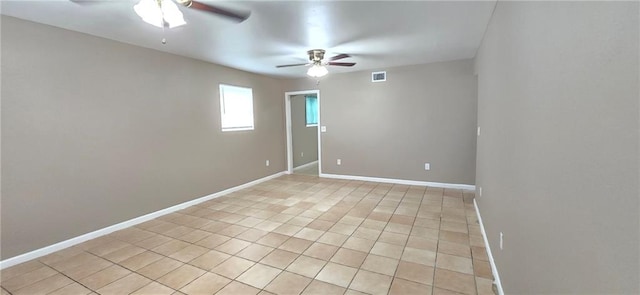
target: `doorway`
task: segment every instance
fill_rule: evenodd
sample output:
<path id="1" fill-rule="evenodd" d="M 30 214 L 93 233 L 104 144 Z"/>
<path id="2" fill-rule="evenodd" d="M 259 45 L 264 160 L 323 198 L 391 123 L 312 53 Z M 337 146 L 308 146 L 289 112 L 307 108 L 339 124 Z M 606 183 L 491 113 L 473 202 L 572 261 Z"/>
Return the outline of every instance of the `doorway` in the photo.
<path id="1" fill-rule="evenodd" d="M 318 176 L 321 172 L 321 152 L 320 129 L 320 95 L 319 90 L 309 90 L 305 91 L 286 92 L 285 97 L 287 136 L 287 173 L 292 174 L 292 173 Z"/>

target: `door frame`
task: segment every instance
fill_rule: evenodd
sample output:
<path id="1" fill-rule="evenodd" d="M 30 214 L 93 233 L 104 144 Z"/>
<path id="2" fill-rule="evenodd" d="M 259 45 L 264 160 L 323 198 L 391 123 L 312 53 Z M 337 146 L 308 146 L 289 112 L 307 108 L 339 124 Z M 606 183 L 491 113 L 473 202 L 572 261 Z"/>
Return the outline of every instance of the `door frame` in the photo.
<path id="1" fill-rule="evenodd" d="M 304 90 L 298 91 L 285 92 L 285 104 L 286 126 L 286 135 L 287 157 L 287 167 L 286 174 L 293 174 L 293 158 L 292 133 L 291 102 L 291 98 L 292 96 L 308 94 L 316 94 L 318 101 L 318 120 L 317 133 L 318 155 L 318 175 L 322 175 L 321 162 L 322 164 L 321 135 L 321 99 L 319 90 Z"/>

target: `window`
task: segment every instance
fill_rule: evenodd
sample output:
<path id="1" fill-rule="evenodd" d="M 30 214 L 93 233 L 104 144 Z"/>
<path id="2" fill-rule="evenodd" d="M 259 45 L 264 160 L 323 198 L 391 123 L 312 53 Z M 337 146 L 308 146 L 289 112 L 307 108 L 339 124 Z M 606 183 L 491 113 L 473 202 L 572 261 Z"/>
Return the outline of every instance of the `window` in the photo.
<path id="1" fill-rule="evenodd" d="M 222 127 L 222 131 L 229 131 L 254 130 L 253 105 L 252 88 L 247 88 L 220 84 L 221 125 Z"/>
<path id="2" fill-rule="evenodd" d="M 306 126 L 308 127 L 317 126 L 318 124 L 318 101 L 316 96 L 305 96 L 306 106 L 305 104 L 306 112 Z"/>

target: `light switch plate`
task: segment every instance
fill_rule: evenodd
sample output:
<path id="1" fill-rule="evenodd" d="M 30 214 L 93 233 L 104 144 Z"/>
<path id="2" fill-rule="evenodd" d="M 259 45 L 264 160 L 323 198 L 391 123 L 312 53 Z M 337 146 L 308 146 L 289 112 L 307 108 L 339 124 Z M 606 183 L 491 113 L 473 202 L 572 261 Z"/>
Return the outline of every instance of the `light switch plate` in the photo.
<path id="1" fill-rule="evenodd" d="M 326 126 L 321 126 L 321 132 L 326 132 Z"/>

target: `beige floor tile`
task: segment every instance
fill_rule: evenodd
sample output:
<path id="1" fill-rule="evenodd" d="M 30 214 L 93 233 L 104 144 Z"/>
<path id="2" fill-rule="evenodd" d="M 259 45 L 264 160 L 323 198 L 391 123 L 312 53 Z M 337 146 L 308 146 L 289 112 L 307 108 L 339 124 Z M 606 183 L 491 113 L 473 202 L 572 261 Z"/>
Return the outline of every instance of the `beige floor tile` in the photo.
<path id="1" fill-rule="evenodd" d="M 105 243 L 101 244 L 100 244 L 87 250 L 87 251 L 92 253 L 98 256 L 103 256 L 120 249 L 125 247 L 129 245 L 128 243 L 116 240 L 112 240 Z"/>
<path id="2" fill-rule="evenodd" d="M 236 256 L 251 260 L 256 262 L 259 261 L 272 251 L 274 250 L 274 248 L 257 244 L 251 244 L 251 245 L 239 252 Z"/>
<path id="3" fill-rule="evenodd" d="M 432 294 L 432 286 L 428 285 L 425 285 L 410 281 L 398 278 L 394 278 L 390 290 L 389 295 L 407 295 L 405 294 L 419 295 L 421 294 L 428 295 Z"/>
<path id="4" fill-rule="evenodd" d="M 5 281 L 2 281 L 2 286 L 8 290 L 8 291 L 13 292 L 17 290 L 33 283 L 47 278 L 56 275 L 58 272 L 51 268 L 46 266 L 41 267 L 21 274 L 13 277 Z"/>
<path id="5" fill-rule="evenodd" d="M 321 237 L 321 236 L 326 232 L 318 230 L 309 228 L 304 227 L 306 228 L 303 228 L 294 235 L 294 237 L 312 241 L 315 241 Z"/>
<path id="6" fill-rule="evenodd" d="M 46 265 L 36 260 L 26 262 L 4 269 L 0 273 L 0 281 L 3 282 L 20 275 L 33 271 L 46 266 Z"/>
<path id="7" fill-rule="evenodd" d="M 169 257 L 185 263 L 190 261 L 208 252 L 210 250 L 207 248 L 195 245 L 190 245 L 170 255 Z"/>
<path id="8" fill-rule="evenodd" d="M 251 243 L 249 242 L 233 238 L 226 242 L 216 247 L 215 250 L 229 254 L 233 255 L 239 252 L 250 245 Z"/>
<path id="9" fill-rule="evenodd" d="M 237 281 L 241 282 L 254 287 L 261 289 L 265 287 L 269 283 L 278 275 L 281 273 L 281 270 L 266 265 L 260 264 L 256 264 L 241 275 L 237 279 Z"/>
<path id="10" fill-rule="evenodd" d="M 438 229 L 434 229 L 422 227 L 414 226 L 411 230 L 411 231 L 410 235 L 420 237 L 420 238 L 433 239 L 437 240 L 439 236 L 439 231 Z"/>
<path id="11" fill-rule="evenodd" d="M 194 230 L 194 231 L 187 234 L 179 237 L 178 239 L 189 243 L 195 243 L 212 235 L 212 233 L 206 231 L 200 230 Z"/>
<path id="12" fill-rule="evenodd" d="M 493 279 L 492 271 L 489 262 L 485 261 L 477 260 L 473 260 L 473 264 L 474 274 L 475 276 L 484 278 L 489 279 Z"/>
<path id="13" fill-rule="evenodd" d="M 417 249 L 408 247 L 405 247 L 404 251 L 402 255 L 401 260 L 415 263 L 423 264 L 429 266 L 434 266 L 436 261 L 436 253 L 428 250 Z"/>
<path id="14" fill-rule="evenodd" d="M 488 261 L 488 257 L 487 252 L 485 247 L 471 246 L 472 254 L 473 259 L 476 260 Z"/>
<path id="15" fill-rule="evenodd" d="M 260 239 L 265 236 L 269 232 L 251 228 L 237 236 L 236 237 L 236 238 L 247 241 L 252 242 L 254 242 Z"/>
<path id="16" fill-rule="evenodd" d="M 403 261 L 400 261 L 396 273 L 396 277 L 401 278 L 423 284 L 429 285 L 433 285 L 434 268 L 433 267 L 420 264 Z"/>
<path id="17" fill-rule="evenodd" d="M 324 266 L 326 262 L 322 260 L 302 255 L 301 255 L 286 268 L 286 270 L 295 273 L 302 275 L 307 277 L 314 278 Z"/>
<path id="18" fill-rule="evenodd" d="M 385 228 L 384 230 L 387 231 L 396 233 L 405 234 L 409 235 L 412 231 L 412 226 L 408 225 L 393 223 L 389 222 Z"/>
<path id="19" fill-rule="evenodd" d="M 303 295 L 343 295 L 346 289 L 338 286 L 317 280 L 313 280 L 304 290 Z"/>
<path id="20" fill-rule="evenodd" d="M 255 226 L 254 227 L 254 228 L 269 232 L 274 230 L 278 227 L 283 224 L 283 223 L 266 220 L 266 221 L 263 222 Z"/>
<path id="21" fill-rule="evenodd" d="M 325 265 L 325 266 L 316 277 L 316 279 L 322 281 L 342 287 L 348 287 L 352 279 L 355 275 L 358 269 L 350 267 L 330 262 Z"/>
<path id="22" fill-rule="evenodd" d="M 308 248 L 303 253 L 304 255 L 323 260 L 327 261 L 331 259 L 331 258 L 339 248 L 337 246 L 329 245 L 321 243 L 314 243 Z"/>
<path id="23" fill-rule="evenodd" d="M 173 240 L 156 247 L 152 249 L 152 251 L 163 255 L 168 256 L 178 251 L 191 245 L 191 244 L 178 240 L 173 239 Z"/>
<path id="24" fill-rule="evenodd" d="M 233 256 L 229 258 L 212 269 L 211 272 L 224 276 L 233 280 L 256 263 L 249 260 Z"/>
<path id="25" fill-rule="evenodd" d="M 357 226 L 358 225 L 352 225 L 341 223 L 337 223 L 327 231 L 350 236 L 356 230 Z"/>
<path id="26" fill-rule="evenodd" d="M 276 248 L 283 244 L 286 241 L 291 237 L 285 235 L 274 233 L 269 233 L 263 237 L 256 242 L 256 243 Z"/>
<path id="27" fill-rule="evenodd" d="M 436 269 L 435 271 L 434 286 L 440 288 L 457 292 L 465 294 L 475 294 L 476 290 L 475 281 L 473 276 L 457 272 L 447 270 L 443 269 Z"/>
<path id="28" fill-rule="evenodd" d="M 117 265 L 113 265 L 109 267 L 96 273 L 84 278 L 79 280 L 81 284 L 93 290 L 97 290 L 119 279 L 131 274 L 130 271 Z"/>
<path id="29" fill-rule="evenodd" d="M 362 264 L 367 256 L 367 253 L 362 252 L 349 249 L 345 248 L 340 248 L 333 256 L 330 261 L 336 263 L 356 268 L 359 268 Z"/>
<path id="30" fill-rule="evenodd" d="M 380 230 L 382 230 L 386 227 L 387 223 L 385 220 L 383 220 L 365 219 L 361 225 L 360 226 L 362 227 Z"/>
<path id="31" fill-rule="evenodd" d="M 436 252 L 438 248 L 439 240 L 435 239 L 430 239 L 422 238 L 414 236 L 409 236 L 409 238 L 406 247 L 409 247 L 417 249 L 428 250 L 434 252 Z"/>
<path id="32" fill-rule="evenodd" d="M 392 281 L 392 277 L 371 272 L 360 269 L 357 273 L 349 286 L 350 289 L 352 289 L 374 295 L 381 294 L 387 294 L 389 290 Z"/>
<path id="33" fill-rule="evenodd" d="M 481 278 L 476 277 L 477 294 L 480 295 L 494 295 L 493 286 L 493 281 L 489 279 Z"/>
<path id="34" fill-rule="evenodd" d="M 317 219 L 319 220 L 315 220 L 307 225 L 306 227 L 318 230 L 325 231 L 327 231 L 335 224 L 332 222 L 321 220 Z"/>
<path id="35" fill-rule="evenodd" d="M 364 252 L 368 252 L 371 250 L 375 243 L 375 241 L 354 237 L 349 237 L 342 246 L 344 248 Z"/>
<path id="36" fill-rule="evenodd" d="M 382 230 L 372 229 L 364 227 L 358 227 L 351 236 L 372 240 L 374 241 L 378 239 L 382 232 Z"/>
<path id="37" fill-rule="evenodd" d="M 272 231 L 272 232 L 281 234 L 289 236 L 293 236 L 300 231 L 304 227 L 288 224 L 284 224 Z"/>
<path id="38" fill-rule="evenodd" d="M 469 258 L 471 258 L 471 249 L 468 245 L 457 243 L 450 242 L 446 241 L 439 241 L 438 246 L 438 253 L 442 253 L 452 255 L 464 257 Z"/>
<path id="39" fill-rule="evenodd" d="M 237 223 L 239 225 L 246 227 L 253 227 L 265 221 L 265 220 L 257 218 L 251 217 L 247 217 Z"/>
<path id="40" fill-rule="evenodd" d="M 377 255 L 398 259 L 403 255 L 403 247 L 401 246 L 391 244 L 382 242 L 376 242 L 370 252 Z"/>
<path id="41" fill-rule="evenodd" d="M 159 246 L 172 240 L 171 238 L 160 235 L 155 235 L 146 239 L 136 242 L 135 245 L 146 249 L 149 250 Z"/>
<path id="42" fill-rule="evenodd" d="M 436 267 L 449 270 L 473 275 L 474 271 L 473 270 L 473 264 L 471 259 L 462 257 L 445 254 L 438 254 L 437 256 Z"/>
<path id="43" fill-rule="evenodd" d="M 401 246 L 405 246 L 409 237 L 408 235 L 404 234 L 395 233 L 386 231 L 383 231 L 379 237 L 377 241 Z"/>
<path id="44" fill-rule="evenodd" d="M 435 229 L 440 229 L 440 221 L 438 220 L 423 218 L 416 218 L 414 225 L 414 226 L 418 226 Z"/>
<path id="45" fill-rule="evenodd" d="M 134 295 L 169 295 L 174 294 L 175 290 L 163 285 L 156 282 L 151 282 L 151 283 L 139 289 L 133 293 L 131 294 Z"/>
<path id="46" fill-rule="evenodd" d="M 297 253 L 301 254 L 302 253 L 314 242 L 307 240 L 293 237 L 288 240 L 278 247 L 279 249 Z"/>
<path id="47" fill-rule="evenodd" d="M 261 260 L 260 263 L 281 269 L 284 269 L 300 255 L 300 254 L 278 249 L 275 249 Z"/>
<path id="48" fill-rule="evenodd" d="M 241 226 L 233 224 L 223 229 L 216 232 L 218 234 L 231 237 L 235 237 L 241 234 L 249 229 L 248 227 Z"/>
<path id="49" fill-rule="evenodd" d="M 188 263 L 192 265 L 200 268 L 206 270 L 210 270 L 212 269 L 230 257 L 230 255 L 215 250 L 211 250 L 206 253 L 196 258 Z"/>
<path id="50" fill-rule="evenodd" d="M 283 271 L 272 281 L 267 285 L 264 289 L 275 294 L 280 294 L 285 295 L 290 294 L 294 294 L 296 295 L 302 293 L 302 292 L 312 280 L 312 279 L 304 277 L 294 273 Z"/>
<path id="51" fill-rule="evenodd" d="M 15 295 L 23 295 L 42 294 L 46 294 L 54 291 L 73 283 L 73 281 L 65 276 L 59 273 L 34 283 L 12 292 Z"/>
<path id="52" fill-rule="evenodd" d="M 360 268 L 373 272 L 390 276 L 394 276 L 399 260 L 382 256 L 375 255 L 369 254 L 364 261 Z"/>
<path id="53" fill-rule="evenodd" d="M 199 277 L 206 272 L 190 265 L 185 264 L 163 276 L 157 280 L 160 283 L 167 286 L 177 290 L 183 287 L 192 281 Z"/>
<path id="54" fill-rule="evenodd" d="M 261 290 L 250 286 L 236 281 L 233 281 L 227 285 L 217 293 L 215 294 L 218 295 L 254 295 L 259 293 L 260 291 Z"/>
<path id="55" fill-rule="evenodd" d="M 462 223 L 452 222 L 443 221 L 441 224 L 441 230 L 445 230 L 449 231 L 462 233 L 467 234 L 468 232 L 467 224 L 466 223 Z"/>
<path id="56" fill-rule="evenodd" d="M 337 246 L 339 247 L 343 245 L 345 241 L 349 238 L 349 236 L 341 234 L 331 232 L 327 232 L 321 236 L 317 241 L 323 243 L 332 245 Z"/>
<path id="57" fill-rule="evenodd" d="M 433 295 L 460 295 L 464 293 L 455 292 L 450 290 L 448 290 L 436 287 L 433 287 Z"/>
<path id="58" fill-rule="evenodd" d="M 111 262 L 100 258 L 98 258 L 88 263 L 83 264 L 73 268 L 61 272 L 67 276 L 74 280 L 78 280 L 84 278 L 108 267 L 115 265 Z"/>
<path id="59" fill-rule="evenodd" d="M 232 281 L 231 280 L 216 274 L 210 273 L 206 273 L 199 277 L 190 283 L 180 289 L 182 293 L 190 295 L 213 294 L 220 290 Z"/>
<path id="60" fill-rule="evenodd" d="M 367 295 L 369 294 L 365 293 L 351 289 L 347 289 L 347 290 L 344 295 Z"/>
<path id="61" fill-rule="evenodd" d="M 145 251 L 127 259 L 119 263 L 120 265 L 125 267 L 133 271 L 135 271 L 148 265 L 163 258 L 163 256 L 150 251 Z"/>
<path id="62" fill-rule="evenodd" d="M 137 290 L 150 283 L 152 281 L 136 273 L 132 273 L 127 276 L 109 284 L 95 291 L 103 295 L 112 295 L 129 294 Z"/>
<path id="63" fill-rule="evenodd" d="M 469 245 L 469 237 L 467 234 L 449 231 L 443 230 L 441 230 L 439 235 L 439 239 L 446 241 L 463 244 Z"/>
<path id="64" fill-rule="evenodd" d="M 85 295 L 90 293 L 93 292 L 80 284 L 74 282 L 72 283 L 54 291 L 50 293 L 47 294 L 51 295 Z"/>
<path id="65" fill-rule="evenodd" d="M 216 234 L 212 234 L 212 235 L 197 242 L 196 245 L 197 245 L 208 248 L 209 249 L 213 249 L 226 242 L 230 240 L 232 238 L 225 236 Z"/>
<path id="66" fill-rule="evenodd" d="M 172 271 L 183 265 L 183 263 L 176 260 L 165 257 L 142 268 L 136 271 L 138 273 L 144 276 L 154 280 L 159 278 Z"/>

